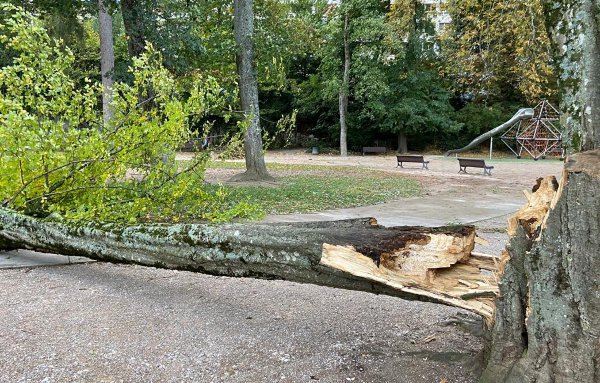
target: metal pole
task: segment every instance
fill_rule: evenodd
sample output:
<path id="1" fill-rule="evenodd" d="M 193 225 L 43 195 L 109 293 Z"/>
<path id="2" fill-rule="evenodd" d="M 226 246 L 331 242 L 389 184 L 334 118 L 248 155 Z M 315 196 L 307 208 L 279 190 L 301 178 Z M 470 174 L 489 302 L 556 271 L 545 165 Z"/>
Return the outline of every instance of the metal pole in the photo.
<path id="1" fill-rule="evenodd" d="M 491 137 L 490 139 L 489 156 L 490 161 L 492 158 L 493 142 L 493 137 Z"/>

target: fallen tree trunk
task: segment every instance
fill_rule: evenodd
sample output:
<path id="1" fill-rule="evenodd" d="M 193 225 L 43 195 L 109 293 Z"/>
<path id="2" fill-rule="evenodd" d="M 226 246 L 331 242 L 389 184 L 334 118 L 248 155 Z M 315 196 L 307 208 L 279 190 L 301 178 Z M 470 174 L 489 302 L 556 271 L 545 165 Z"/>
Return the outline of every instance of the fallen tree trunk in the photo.
<path id="1" fill-rule="evenodd" d="M 0 247 L 23 248 L 59 254 L 85 256 L 97 260 L 134 263 L 151 266 L 189 270 L 218 275 L 280 279 L 397 296 L 407 299 L 437 302 L 464 308 L 479 313 L 490 322 L 493 312 L 493 304 L 497 288 L 495 277 L 495 262 L 493 258 L 471 255 L 475 240 L 475 232 L 472 226 L 439 228 L 405 227 L 384 228 L 373 219 L 293 224 L 167 224 L 141 225 L 120 228 L 113 226 L 75 226 L 59 222 L 47 222 L 19 214 L 10 210 L 0 209 Z"/>

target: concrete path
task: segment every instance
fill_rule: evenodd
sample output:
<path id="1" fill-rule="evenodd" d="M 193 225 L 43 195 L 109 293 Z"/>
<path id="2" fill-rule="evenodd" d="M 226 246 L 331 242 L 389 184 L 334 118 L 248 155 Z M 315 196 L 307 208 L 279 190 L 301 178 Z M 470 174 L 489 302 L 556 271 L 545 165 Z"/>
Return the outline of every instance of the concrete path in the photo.
<path id="1" fill-rule="evenodd" d="M 516 211 L 523 205 L 523 198 L 514 198 L 510 199 L 505 196 L 493 195 L 487 195 L 458 197 L 454 196 L 429 196 L 399 200 L 382 204 L 355 208 L 331 210 L 310 214 L 272 215 L 266 217 L 264 222 L 292 222 L 336 220 L 369 217 L 375 217 L 380 225 L 387 226 L 441 226 L 451 224 L 473 224 L 479 221 L 506 215 Z"/>
<path id="2" fill-rule="evenodd" d="M 90 262 L 94 262 L 86 257 L 67 256 L 43 253 L 27 250 L 12 250 L 14 251 L 0 252 L 0 269 L 6 269 L 27 267 L 31 268 L 34 267 L 73 264 Z"/>

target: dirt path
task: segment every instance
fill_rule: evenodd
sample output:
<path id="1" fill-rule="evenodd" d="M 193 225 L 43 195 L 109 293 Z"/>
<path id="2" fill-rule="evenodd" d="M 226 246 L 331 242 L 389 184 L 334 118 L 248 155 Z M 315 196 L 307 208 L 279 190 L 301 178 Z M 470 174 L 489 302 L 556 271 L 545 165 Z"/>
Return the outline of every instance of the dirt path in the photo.
<path id="1" fill-rule="evenodd" d="M 468 168 L 468 174 L 458 174 L 458 163 L 454 157 L 444 157 L 440 155 L 425 155 L 426 159 L 430 161 L 429 170 L 422 170 L 418 164 L 406 164 L 404 169 L 397 167 L 395 155 L 382 155 L 350 156 L 345 158 L 335 155 L 313 155 L 306 153 L 302 149 L 271 151 L 265 155 L 266 162 L 289 164 L 359 167 L 365 169 L 372 169 L 389 172 L 391 176 L 400 176 L 414 178 L 420 180 L 427 195 L 433 195 L 445 193 L 457 194 L 474 193 L 482 194 L 491 193 L 521 198 L 523 189 L 531 189 L 537 178 L 549 175 L 554 175 L 559 179 L 563 163 L 555 159 L 535 161 L 528 159 L 507 158 L 486 160 L 486 164 L 494 166 L 491 177 L 481 175 L 483 171 L 479 169 Z M 212 182 L 224 182 L 239 171 L 230 169 L 208 170 L 207 175 L 208 180 Z M 282 173 L 275 172 L 274 176 L 288 175 L 289 171 Z M 190 153 L 182 153 L 179 158 L 189 157 Z"/>

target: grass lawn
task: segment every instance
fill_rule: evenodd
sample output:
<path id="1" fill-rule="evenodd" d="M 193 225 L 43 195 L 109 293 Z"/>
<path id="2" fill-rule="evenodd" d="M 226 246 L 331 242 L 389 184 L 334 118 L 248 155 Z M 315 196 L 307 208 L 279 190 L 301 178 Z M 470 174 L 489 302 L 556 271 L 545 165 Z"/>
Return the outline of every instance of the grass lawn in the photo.
<path id="1" fill-rule="evenodd" d="M 269 172 L 277 178 L 277 183 L 272 185 L 242 185 L 238 186 L 230 184 L 224 185 L 225 190 L 229 193 L 232 201 L 246 201 L 257 206 L 267 214 L 281 214 L 311 212 L 337 208 L 347 208 L 381 203 L 399 198 L 419 196 L 421 192 L 421 187 L 418 181 L 404 177 L 388 172 L 342 166 L 329 166 L 278 164 L 270 163 L 268 167 Z M 210 162 L 207 167 L 211 169 L 243 169 L 244 165 L 240 163 L 220 162 Z"/>

